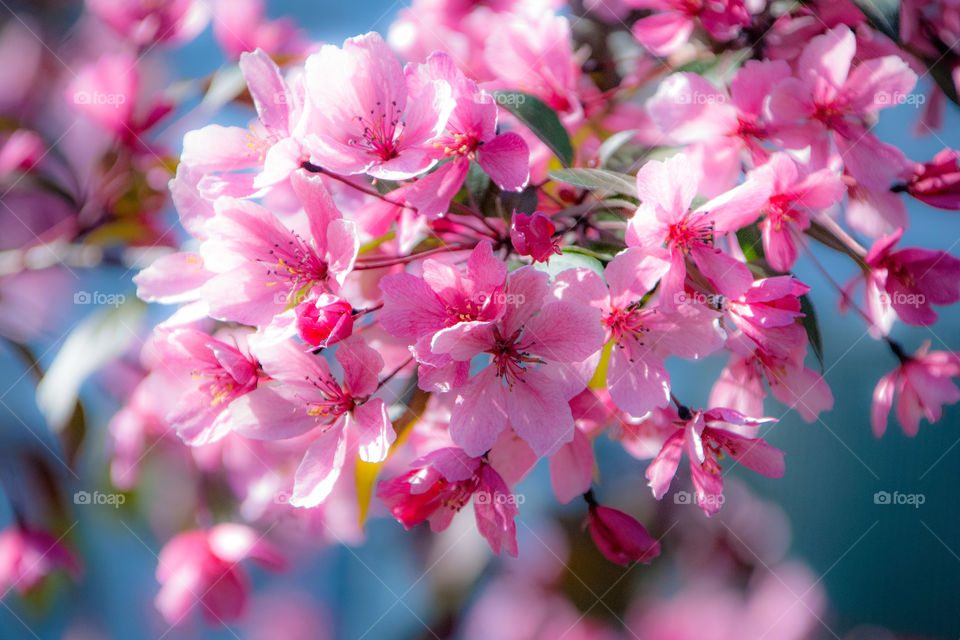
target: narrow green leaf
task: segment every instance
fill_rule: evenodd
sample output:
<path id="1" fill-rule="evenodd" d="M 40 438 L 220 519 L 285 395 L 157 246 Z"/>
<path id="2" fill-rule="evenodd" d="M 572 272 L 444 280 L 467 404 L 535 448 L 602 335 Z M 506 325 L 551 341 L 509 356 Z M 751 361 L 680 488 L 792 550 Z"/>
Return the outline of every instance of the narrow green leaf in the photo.
<path id="1" fill-rule="evenodd" d="M 807 334 L 808 340 L 812 350 L 818 361 L 822 373 L 824 369 L 824 356 L 822 336 L 816 312 L 807 295 L 802 295 L 799 299 L 801 307 L 801 311 L 805 314 L 801 320 L 804 328 Z"/>
<path id="2" fill-rule="evenodd" d="M 603 142 L 598 149 L 596 154 L 601 166 L 606 166 L 609 161 L 620 148 L 631 140 L 637 132 L 637 129 L 632 129 L 619 132 L 612 135 Z"/>
<path id="3" fill-rule="evenodd" d="M 73 298 L 76 304 L 99 304 L 103 307 L 90 313 L 73 328 L 36 388 L 36 403 L 52 430 L 59 433 L 68 425 L 73 417 L 81 385 L 92 373 L 122 354 L 137 336 L 137 330 L 146 312 L 146 305 L 138 299 L 120 294 L 107 295 L 94 292 L 78 291 Z"/>
<path id="4" fill-rule="evenodd" d="M 476 197 L 480 197 L 485 193 L 491 182 L 490 178 L 476 162 L 471 162 L 464 184 L 468 191 Z"/>
<path id="5" fill-rule="evenodd" d="M 853 259 L 864 272 L 871 270 L 865 262 L 864 258 L 847 246 L 843 241 L 838 238 L 829 230 L 816 221 L 812 221 L 810 227 L 802 232 L 827 247 L 839 252 L 843 253 Z"/>
<path id="6" fill-rule="evenodd" d="M 493 94 L 497 103 L 516 117 L 546 144 L 557 157 L 563 165 L 568 167 L 572 164 L 574 156 L 573 147 L 568 134 L 555 111 L 538 98 L 521 92 L 511 91 L 498 91 Z"/>
<path id="7" fill-rule="evenodd" d="M 591 189 L 597 189 L 632 196 L 636 196 L 636 179 L 628 175 L 601 169 L 576 168 L 548 171 L 549 176 L 556 180 Z"/>

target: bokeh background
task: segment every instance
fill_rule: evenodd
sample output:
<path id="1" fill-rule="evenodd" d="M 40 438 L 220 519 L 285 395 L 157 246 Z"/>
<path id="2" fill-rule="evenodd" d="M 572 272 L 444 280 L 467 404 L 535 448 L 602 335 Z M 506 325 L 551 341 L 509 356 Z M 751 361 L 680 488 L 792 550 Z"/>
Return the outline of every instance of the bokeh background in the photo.
<path id="1" fill-rule="evenodd" d="M 939 425 L 923 425 L 917 438 L 906 438 L 893 421 L 884 439 L 874 439 L 868 421 L 871 392 L 878 379 L 897 363 L 888 349 L 868 336 L 859 317 L 838 313 L 837 296 L 826 277 L 802 257 L 795 274 L 811 286 L 823 333 L 826 379 L 835 393 L 835 408 L 810 425 L 770 400 L 768 414 L 781 419 L 765 436 L 771 444 L 787 452 L 787 474 L 779 481 L 738 470 L 731 472 L 732 483 L 742 482 L 761 499 L 778 504 L 792 532 L 781 555 L 808 563 L 829 603 L 813 637 L 887 637 L 865 625 L 878 625 L 908 637 L 955 638 L 960 634 L 960 494 L 960 407 L 949 407 Z M 106 505 L 71 506 L 78 522 L 68 538 L 84 556 L 85 572 L 75 589 L 64 580 L 30 602 L 8 597 L 0 611 L 0 639 L 41 638 L 249 638 L 284 616 L 284 607 L 308 597 L 303 606 L 316 609 L 316 637 L 371 638 L 428 638 L 453 624 L 446 607 L 475 602 L 500 569 L 484 564 L 490 552 L 456 525 L 439 538 L 420 530 L 405 535 L 393 520 L 374 516 L 367 525 L 368 541 L 357 547 L 334 546 L 298 558 L 289 574 L 278 575 L 253 572 L 259 593 L 249 626 L 216 630 L 196 624 L 172 631 L 153 613 L 156 555 L 163 542 L 146 518 L 147 510 L 175 504 L 184 490 L 179 477 L 148 476 L 148 489 L 118 510 Z M 656 536 L 665 533 L 664 548 L 709 539 L 739 513 L 730 504 L 711 522 L 695 508 L 653 502 L 642 475 L 645 467 L 610 442 L 598 445 L 604 471 L 601 487 L 606 501 L 640 514 Z M 34 383 L 17 354 L 0 341 L 0 470 L 8 486 L 17 486 L 17 458 L 62 455 L 33 399 Z M 525 499 L 518 522 L 522 560 L 501 560 L 499 566 L 529 567 L 527 556 L 545 561 L 590 543 L 579 527 L 582 504 L 560 507 L 552 497 L 544 464 L 516 489 Z M 660 590 L 681 589 L 676 559 L 625 570 L 603 561 L 573 567 L 579 578 L 562 581 L 576 606 L 614 624 L 626 607 L 625 589 L 655 583 Z M 290 15 L 312 39 L 337 43 L 348 36 L 376 29 L 384 34 L 403 2 L 365 0 L 361 2 L 270 0 L 270 16 Z M 81 390 L 88 409 L 89 430 L 76 473 L 58 479 L 69 491 L 108 489 L 103 429 L 116 407 L 95 376 Z M 881 139 L 899 146 L 914 160 L 928 159 L 945 146 L 960 147 L 960 113 L 948 104 L 944 129 L 919 138 L 914 134 L 917 106 L 906 104 L 884 112 L 876 131 Z M 960 253 L 960 215 L 908 202 L 913 223 L 903 243 Z M 896 327 L 893 336 L 912 351 L 928 340 L 934 349 L 960 350 L 960 308 L 943 309 L 941 322 L 932 328 Z M 711 383 L 725 362 L 715 357 L 705 363 L 669 362 L 677 395 L 694 406 L 705 404 Z M 171 77 L 208 75 L 225 62 L 208 29 L 197 40 L 173 52 Z M 72 327 L 91 310 L 89 306 L 65 304 L 66 311 L 37 349 L 42 364 L 48 365 Z M 131 270 L 116 266 L 75 284 L 77 290 L 134 295 Z M 824 250 L 816 253 L 834 280 L 844 283 L 855 274 L 853 264 Z M 874 504 L 877 491 L 924 494 L 922 506 Z M 38 8 L 0 1 L 0 23 L 13 19 L 13 12 Z M 243 123 L 245 113 L 228 111 L 217 118 L 223 123 Z M 177 123 L 162 135 L 177 140 L 191 123 Z M 13 517 L 5 498 L 0 498 L 0 527 Z M 447 587 L 466 576 L 470 588 L 463 593 Z M 54 18 L 66 27 L 74 16 L 69 8 Z M 37 291 L 36 295 L 73 297 L 74 291 Z M 151 309 L 148 319 L 159 320 L 169 310 Z M 612 585 L 603 607 L 594 601 Z M 682 525 L 667 532 L 679 512 Z"/>

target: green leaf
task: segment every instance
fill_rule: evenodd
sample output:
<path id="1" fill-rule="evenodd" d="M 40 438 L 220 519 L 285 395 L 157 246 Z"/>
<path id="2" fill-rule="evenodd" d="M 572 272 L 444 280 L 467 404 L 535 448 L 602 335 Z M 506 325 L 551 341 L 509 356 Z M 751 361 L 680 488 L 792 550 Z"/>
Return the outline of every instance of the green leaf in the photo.
<path id="1" fill-rule="evenodd" d="M 600 169 L 577 168 L 579 169 L 565 169 L 549 171 L 549 176 L 556 180 L 591 189 L 602 190 L 632 196 L 636 196 L 636 179 L 628 175 Z"/>
<path id="2" fill-rule="evenodd" d="M 870 267 L 865 263 L 864 258 L 854 251 L 828 229 L 816 221 L 811 221 L 810 227 L 802 232 L 827 247 L 839 252 L 843 253 L 853 259 L 864 272 L 870 271 Z"/>
<path id="3" fill-rule="evenodd" d="M 533 265 L 535 269 L 548 273 L 552 278 L 566 270 L 576 268 L 586 268 L 591 270 L 598 274 L 602 279 L 603 275 L 603 264 L 596 258 L 570 247 L 565 247 L 561 255 L 552 255 L 547 263 L 538 262 Z"/>
<path id="4" fill-rule="evenodd" d="M 720 56 L 711 55 L 703 58 L 697 58 L 679 66 L 674 69 L 674 73 L 693 73 L 702 76 L 704 76 L 714 69 L 720 61 Z"/>
<path id="5" fill-rule="evenodd" d="M 623 197 L 625 198 L 607 198 L 603 200 L 603 203 L 609 207 L 615 209 L 622 209 L 633 210 L 640 206 L 639 200 L 635 198 Z"/>
<path id="6" fill-rule="evenodd" d="M 485 193 L 491 183 L 490 179 L 480 166 L 475 162 L 471 161 L 470 166 L 464 184 L 468 191 L 473 195 L 478 197 Z"/>
<path id="7" fill-rule="evenodd" d="M 762 237 L 758 226 L 754 224 L 737 230 L 736 235 L 748 264 L 764 257 L 764 253 L 762 243 Z"/>
<path id="8" fill-rule="evenodd" d="M 102 307 L 89 314 L 76 325 L 64 342 L 36 389 L 37 406 L 55 432 L 60 433 L 73 420 L 80 387 L 84 380 L 98 369 L 121 355 L 136 338 L 138 329 L 145 313 L 146 307 L 139 299 L 118 294 L 107 295 L 82 291 L 75 294 L 74 299 L 76 304 L 98 304 Z"/>
<path id="9" fill-rule="evenodd" d="M 493 94 L 497 104 L 511 113 L 516 117 L 546 144 L 564 166 L 571 166 L 574 155 L 573 147 L 568 134 L 555 111 L 538 98 L 521 92 L 511 91 L 498 91 Z"/>
<path id="10" fill-rule="evenodd" d="M 802 325 L 806 331 L 809 344 L 817 359 L 822 373 L 824 369 L 824 356 L 822 336 L 816 312 L 807 295 L 801 295 L 799 299 L 801 307 L 801 311 L 805 314 L 801 320 Z"/>
<path id="11" fill-rule="evenodd" d="M 935 60 L 926 59 L 925 61 L 929 69 L 930 74 L 947 97 L 956 104 L 960 104 L 960 97 L 953 79 L 953 68 L 951 63 L 956 61 L 956 58 L 951 56 L 942 56 Z"/>
<path id="12" fill-rule="evenodd" d="M 899 42 L 899 26 L 900 4 L 899 0 L 854 0 L 855 4 L 865 15 L 874 27 L 881 31 L 895 42 Z"/>
<path id="13" fill-rule="evenodd" d="M 514 211 L 530 214 L 536 211 L 539 202 L 536 189 L 530 185 L 521 192 L 501 191 L 498 197 L 502 205 L 504 212 L 509 216 Z"/>
<path id="14" fill-rule="evenodd" d="M 606 166 L 609 161 L 623 145 L 629 142 L 639 130 L 634 129 L 619 132 L 612 135 L 601 144 L 597 151 L 597 157 L 601 166 Z"/>

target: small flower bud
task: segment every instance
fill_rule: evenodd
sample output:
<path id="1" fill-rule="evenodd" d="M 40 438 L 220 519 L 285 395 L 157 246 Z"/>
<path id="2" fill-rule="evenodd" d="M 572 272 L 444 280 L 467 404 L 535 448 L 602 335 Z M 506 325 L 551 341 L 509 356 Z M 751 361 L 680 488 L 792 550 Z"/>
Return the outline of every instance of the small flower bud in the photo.
<path id="1" fill-rule="evenodd" d="M 660 546 L 637 520 L 619 510 L 592 503 L 589 508 L 587 523 L 594 542 L 603 555 L 611 561 L 625 566 L 632 561 L 647 563 L 660 554 Z"/>
<path id="2" fill-rule="evenodd" d="M 329 294 L 323 294 L 312 304 L 300 305 L 297 310 L 296 326 L 300 337 L 306 342 L 312 345 L 326 347 L 342 340 L 351 335 L 353 326 L 352 306 L 345 300 Z"/>
<path id="3" fill-rule="evenodd" d="M 514 211 L 510 233 L 511 241 L 516 251 L 521 255 L 529 255 L 537 262 L 546 262 L 553 253 L 561 254 L 558 244 L 558 240 L 553 237 L 556 227 L 548 217 L 538 212 L 529 215 Z"/>

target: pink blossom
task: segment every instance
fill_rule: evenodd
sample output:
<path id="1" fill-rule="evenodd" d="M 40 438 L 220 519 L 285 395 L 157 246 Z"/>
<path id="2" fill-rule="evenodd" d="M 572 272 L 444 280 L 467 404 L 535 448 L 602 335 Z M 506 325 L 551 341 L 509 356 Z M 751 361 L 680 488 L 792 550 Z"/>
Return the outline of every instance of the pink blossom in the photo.
<path id="1" fill-rule="evenodd" d="M 743 226 L 745 220 L 752 220 L 769 195 L 767 186 L 755 181 L 748 181 L 691 211 L 690 206 L 698 190 L 697 178 L 689 159 L 681 153 L 663 162 L 649 160 L 637 174 L 637 191 L 642 204 L 627 225 L 626 244 L 651 249 L 666 245 L 671 268 L 662 279 L 660 300 L 665 307 L 676 305 L 683 291 L 688 257 L 720 294 L 736 298 L 748 289 L 753 279 L 748 267 L 714 246 L 716 239 Z"/>
<path id="2" fill-rule="evenodd" d="M 725 335 L 718 322 L 720 314 L 700 304 L 682 301 L 670 306 L 659 305 L 659 300 L 641 304 L 644 297 L 656 287 L 671 267 L 662 250 L 656 249 L 649 251 L 635 247 L 619 253 L 604 270 L 606 284 L 593 272 L 586 270 L 569 270 L 558 275 L 558 298 L 600 308 L 605 332 L 605 340 L 613 343 L 607 375 L 607 382 L 611 398 L 618 408 L 631 415 L 641 417 L 655 407 L 663 407 L 669 403 L 670 378 L 663 361 L 671 355 L 689 358 L 701 358 L 722 347 Z"/>
<path id="3" fill-rule="evenodd" d="M 499 576 L 492 580 L 470 609 L 465 618 L 462 636 L 464 640 L 485 640 L 494 636 L 499 640 L 612 640 L 617 640 L 621 636 L 591 615 L 586 616 L 566 598 L 548 585 L 540 584 L 527 572 L 519 570 L 505 576 Z M 552 551 L 556 544 L 551 540 L 543 544 L 549 544 Z M 542 540 L 543 531 L 536 531 L 537 538 Z"/>
<path id="4" fill-rule="evenodd" d="M 399 9 L 396 20 L 389 27 L 388 40 L 391 46 L 404 60 L 423 62 L 436 51 L 442 51 L 452 56 L 467 75 L 479 81 L 487 80 L 492 76 L 483 59 L 484 38 L 492 31 L 492 22 L 498 18 L 494 13 L 500 7 L 461 2 L 457 0 L 413 0 L 410 5 Z"/>
<path id="5" fill-rule="evenodd" d="M 161 99 L 147 104 L 140 99 L 141 80 L 136 58 L 131 54 L 108 54 L 80 69 L 67 88 L 65 96 L 67 103 L 128 146 L 141 147 L 145 145 L 141 136 L 173 108 Z"/>
<path id="6" fill-rule="evenodd" d="M 905 354 L 897 343 L 889 343 L 900 360 L 900 366 L 881 378 L 874 391 L 871 415 L 871 425 L 875 436 L 879 438 L 885 433 L 889 414 L 896 398 L 896 415 L 903 431 L 908 436 L 913 437 L 917 435 L 921 418 L 926 418 L 931 425 L 942 418 L 942 407 L 960 401 L 960 390 L 951 378 L 960 377 L 960 354 L 946 351 L 929 351 L 930 344 L 927 340 L 913 356 Z"/>
<path id="7" fill-rule="evenodd" d="M 560 114 L 564 120 L 577 121 L 582 115 L 582 108 L 578 94 L 580 67 L 573 54 L 570 24 L 566 17 L 545 11 L 516 12 L 504 16 L 487 38 L 484 53 L 485 62 L 499 81 L 514 89 L 535 95 Z"/>
<path id="8" fill-rule="evenodd" d="M 155 600 L 156 606 L 170 625 L 180 624 L 193 610 L 198 609 L 210 625 L 230 624 L 241 618 L 246 610 L 251 587 L 247 573 L 239 564 L 242 560 L 249 559 L 271 570 L 282 570 L 287 563 L 272 544 L 262 539 L 253 529 L 239 524 L 223 523 L 206 530 L 194 530 L 181 533 L 168 542 L 160 553 L 156 576 L 162 586 Z"/>
<path id="9" fill-rule="evenodd" d="M 805 640 L 816 635 L 815 630 L 822 626 L 824 613 L 827 606 L 826 597 L 818 576 L 804 564 L 789 562 L 765 566 L 763 570 L 755 570 L 745 586 L 729 577 L 721 581 L 707 571 L 701 570 L 682 589 L 668 598 L 640 599 L 635 602 L 633 611 L 627 618 L 628 632 L 645 640 L 740 640 L 744 638 L 765 638 L 780 640 Z M 749 561 L 756 562 L 756 555 L 750 555 Z M 711 564 L 716 564 L 716 557 L 710 557 Z"/>
<path id="10" fill-rule="evenodd" d="M 86 0 L 87 8 L 121 35 L 137 46 L 146 46 L 155 43 L 181 44 L 194 38 L 206 25 L 209 19 L 209 6 L 202 0 L 172 0 L 158 3 L 152 0 Z"/>
<path id="11" fill-rule="evenodd" d="M 782 403 L 797 411 L 804 421 L 813 423 L 821 412 L 833 408 L 833 398 L 830 388 L 822 376 L 804 365 L 807 348 L 802 332 L 787 326 L 759 332 L 760 343 L 743 331 L 734 332 L 727 338 L 727 346 L 734 354 L 715 385 L 711 395 L 711 404 L 733 408 L 747 415 L 762 414 L 762 401 L 766 394 L 762 382 L 765 377 L 774 397 Z M 780 345 L 774 340 L 764 340 L 764 335 L 783 338 L 786 342 Z M 785 319 L 788 314 L 796 314 L 787 307 L 776 314 Z M 755 327 L 750 333 L 758 334 Z"/>
<path id="12" fill-rule="evenodd" d="M 596 546 L 608 560 L 624 566 L 635 561 L 647 564 L 660 554 L 660 546 L 637 520 L 625 513 L 596 503 L 590 499 L 587 524 Z"/>
<path id="13" fill-rule="evenodd" d="M 344 371 L 342 384 L 333 377 L 327 362 L 322 356 L 306 353 L 290 341 L 279 343 L 261 342 L 256 352 L 263 369 L 276 382 L 263 385 L 234 401 L 229 407 L 227 419 L 235 432 L 249 438 L 268 440 L 284 440 L 312 432 L 317 436 L 305 453 L 296 474 L 294 489 L 290 501 L 292 506 L 313 507 L 325 501 L 339 477 L 347 455 L 347 430 L 358 437 L 357 452 L 365 462 L 379 462 L 385 459 L 396 436 L 382 399 L 370 397 L 378 390 L 378 374 L 383 367 L 383 357 L 357 336 L 352 336 L 338 344 L 335 358 Z"/>
<path id="14" fill-rule="evenodd" d="M 40 585 L 48 575 L 59 569 L 65 569 L 76 578 L 80 572 L 80 566 L 76 557 L 60 540 L 56 540 L 47 532 L 20 524 L 13 524 L 0 532 L 0 601 L 13 589 L 22 595 L 27 594 Z"/>
<path id="15" fill-rule="evenodd" d="M 381 280 L 379 285 L 384 297 L 384 309 L 377 315 L 383 327 L 393 335 L 414 342 L 412 349 L 420 364 L 419 371 L 419 386 L 426 390 L 447 391 L 466 382 L 470 362 L 453 360 L 449 355 L 435 352 L 431 345 L 435 335 L 442 330 L 466 322 L 493 322 L 504 313 L 506 299 L 504 291 L 507 274 L 506 265 L 495 257 L 489 242 L 480 242 L 472 252 L 467 263 L 466 273 L 462 273 L 450 265 L 432 259 L 424 260 L 422 279 L 408 273 L 388 275 Z"/>
<path id="16" fill-rule="evenodd" d="M 555 497 L 562 503 L 566 504 L 589 490 L 593 479 L 595 460 L 592 442 L 579 426 L 575 429 L 573 438 L 570 442 L 566 443 L 554 454 L 550 457 L 549 466 L 551 484 Z M 570 404 L 575 409 L 575 398 Z M 578 417 L 575 410 L 573 416 Z"/>
<path id="17" fill-rule="evenodd" d="M 552 254 L 563 255 L 559 246 L 559 238 L 554 237 L 556 232 L 556 227 L 548 217 L 539 212 L 528 214 L 514 211 L 510 231 L 511 242 L 518 255 L 528 255 L 538 262 L 547 262 Z"/>
<path id="18" fill-rule="evenodd" d="M 160 334 L 158 342 L 159 352 L 166 366 L 178 370 L 189 371 L 194 383 L 179 399 L 166 418 L 186 443 L 196 447 L 217 440 L 229 433 L 230 427 L 225 410 L 231 402 L 256 388 L 259 380 L 259 369 L 257 361 L 248 351 L 245 334 L 238 332 L 221 335 L 222 341 L 195 329 L 184 328 Z"/>
<path id="19" fill-rule="evenodd" d="M 760 212 L 763 217 L 759 225 L 762 236 L 764 255 L 771 267 L 782 272 L 791 270 L 798 257 L 798 235 L 810 226 L 809 210 L 822 210 L 840 201 L 843 197 L 845 190 L 839 175 L 827 168 L 802 175 L 800 166 L 785 153 L 775 153 L 768 163 L 750 173 L 755 180 L 769 184 L 770 196 Z"/>
<path id="20" fill-rule="evenodd" d="M 417 207 L 419 213 L 433 218 L 446 212 L 451 198 L 459 191 L 467 174 L 471 160 L 475 160 L 500 188 L 509 191 L 521 191 L 529 178 L 529 151 L 525 142 L 517 133 L 509 132 L 497 135 L 498 108 L 493 96 L 483 91 L 460 71 L 448 55 L 437 53 L 430 56 L 424 65 L 414 65 L 408 77 L 408 89 L 415 95 L 430 90 L 431 85 L 439 81 L 451 86 L 456 105 L 446 123 L 446 128 L 433 140 L 434 154 L 438 159 L 451 158 L 432 173 L 422 177 L 406 191 L 405 196 L 410 203 Z"/>
<path id="21" fill-rule="evenodd" d="M 200 250 L 206 268 L 216 274 L 202 286 L 202 297 L 209 304 L 211 316 L 253 325 L 264 325 L 287 307 L 304 304 L 310 293 L 336 292 L 352 268 L 359 246 L 355 222 L 343 220 L 319 177 L 309 177 L 301 169 L 293 177 L 292 184 L 306 213 L 306 226 L 298 231 L 290 229 L 268 210 L 251 202 L 224 197 L 217 200 L 215 207 L 217 215 L 205 228 L 208 235 Z"/>
<path id="22" fill-rule="evenodd" d="M 818 145 L 825 141 L 828 132 L 833 132 L 833 139 L 847 171 L 865 188 L 882 190 L 890 189 L 892 179 L 908 167 L 902 151 L 879 140 L 865 128 L 865 121 L 880 110 L 897 104 L 910 94 L 918 78 L 901 58 L 893 55 L 867 60 L 850 70 L 857 44 L 853 33 L 846 25 L 839 25 L 826 33 L 812 39 L 804 49 L 797 63 L 797 76 L 783 80 L 772 93 L 769 108 L 776 123 L 785 124 L 805 121 L 797 146 Z"/>
<path id="23" fill-rule="evenodd" d="M 302 139 L 316 164 L 340 174 L 366 173 L 374 177 L 389 180 L 406 179 L 424 172 L 435 163 L 432 144 L 444 129 L 455 104 L 450 85 L 441 79 L 424 84 L 416 81 L 416 70 L 408 66 L 406 73 L 379 34 L 373 32 L 345 40 L 342 49 L 328 44 L 307 59 L 305 69 L 307 104 Z"/>
<path id="24" fill-rule="evenodd" d="M 28 172 L 34 169 L 46 154 L 46 145 L 37 133 L 26 129 L 19 129 L 3 137 L 0 143 L 0 178 L 4 178 L 8 175 L 16 171 Z"/>
<path id="25" fill-rule="evenodd" d="M 195 301 L 199 299 L 202 293 L 201 288 L 215 274 L 205 268 L 202 257 L 198 253 L 185 251 L 168 254 L 156 259 L 132 279 L 137 286 L 137 295 L 145 301 L 172 304 Z"/>
<path id="26" fill-rule="evenodd" d="M 932 325 L 937 321 L 938 315 L 931 305 L 949 305 L 960 301 L 960 260 L 946 252 L 910 247 L 893 251 L 902 236 L 903 229 L 899 229 L 892 234 L 876 241 L 866 256 L 865 261 L 871 270 L 867 277 L 866 292 L 869 310 L 877 326 L 884 332 L 888 332 L 892 322 L 891 310 L 903 321 L 910 325 Z"/>
<path id="27" fill-rule="evenodd" d="M 853 183 L 847 185 L 847 203 L 845 218 L 851 228 L 871 238 L 875 238 L 892 233 L 898 228 L 908 228 L 910 220 L 903 198 L 893 190 L 872 190 L 855 183 L 849 174 L 844 174 L 845 180 Z"/>
<path id="28" fill-rule="evenodd" d="M 738 463 L 767 477 L 780 478 L 784 472 L 783 452 L 769 445 L 760 438 L 748 438 L 724 428 L 725 424 L 753 427 L 776 420 L 772 418 L 749 418 L 732 409 L 716 408 L 705 411 L 700 410 L 693 412 L 682 406 L 675 420 L 675 432 L 667 438 L 660 452 L 647 468 L 646 477 L 655 497 L 659 500 L 665 495 L 676 472 L 684 449 L 688 454 L 697 503 L 709 517 L 722 507 L 723 478 L 718 458 L 719 453 L 728 455 Z"/>
<path id="29" fill-rule="evenodd" d="M 637 40 L 653 53 L 660 56 L 668 56 L 688 42 L 698 19 L 700 23 L 713 38 L 719 41 L 727 41 L 733 39 L 741 28 L 750 25 L 750 18 L 742 0 L 721 0 L 717 2 L 690 2 L 686 0 L 623 0 L 628 6 L 640 9 L 653 9 L 655 13 L 634 23 L 632 30 Z"/>
<path id="30" fill-rule="evenodd" d="M 7 65 L 0 79 L 0 112 L 7 114 L 16 114 L 25 113 L 34 103 L 36 83 L 46 62 L 45 53 L 46 43 L 36 35 L 42 28 L 30 15 L 17 13 L 19 19 L 7 21 L 0 30 L 0 58 L 7 60 L 17 59 L 17 64 Z"/>
<path id="31" fill-rule="evenodd" d="M 391 511 L 392 515 L 408 529 L 428 520 L 432 531 L 442 531 L 448 527 L 454 515 L 473 499 L 477 528 L 497 555 L 504 549 L 513 557 L 518 554 L 514 519 L 518 512 L 513 494 L 501 476 L 484 459 L 471 457 L 458 448 L 449 447 L 435 450 L 413 463 L 411 470 L 379 485 L 377 493 Z"/>
<path id="32" fill-rule="evenodd" d="M 284 181 L 299 168 L 307 156 L 293 133 L 303 110 L 302 88 L 289 86 L 280 73 L 279 69 L 266 52 L 258 50 L 240 54 L 240 66 L 257 113 L 255 124 L 249 128 L 209 125 L 201 129 L 188 132 L 184 138 L 181 162 L 188 167 L 209 175 L 207 189 L 211 188 L 210 183 L 215 180 L 223 194 L 239 197 L 249 197 L 259 190 Z M 260 172 L 253 174 L 245 170 L 262 167 Z"/>
<path id="33" fill-rule="evenodd" d="M 657 93 L 646 102 L 645 108 L 654 124 L 671 143 L 687 145 L 686 153 L 699 172 L 699 189 L 706 197 L 713 197 L 735 186 L 740 178 L 745 152 L 755 166 L 765 162 L 770 152 L 761 144 L 774 136 L 777 130 L 770 122 L 765 110 L 768 96 L 775 86 L 790 75 L 790 67 L 783 61 L 749 60 L 731 80 L 729 94 L 715 87 L 703 77 L 692 73 L 675 73 L 664 79 L 657 88 Z"/>
<path id="34" fill-rule="evenodd" d="M 709 405 L 727 407 L 746 415 L 763 415 L 763 402 L 767 394 L 764 384 L 763 370 L 757 358 L 752 356 L 744 358 L 733 354 L 710 391 Z"/>
<path id="35" fill-rule="evenodd" d="M 459 323 L 435 333 L 431 346 L 434 353 L 448 353 L 454 361 L 468 362 L 479 354 L 488 354 L 491 362 L 455 391 L 457 395 L 450 422 L 451 438 L 470 455 L 479 456 L 491 448 L 500 432 L 510 424 L 519 437 L 527 442 L 538 456 L 551 455 L 573 438 L 574 422 L 568 401 L 585 387 L 592 371 L 586 361 L 601 348 L 603 335 L 598 310 L 585 305 L 549 300 L 549 276 L 530 267 L 523 267 L 507 276 L 504 313 L 495 322 L 473 321 Z"/>
<path id="36" fill-rule="evenodd" d="M 735 325 L 763 351 L 772 357 L 783 359 L 788 358 L 797 347 L 805 345 L 807 339 L 805 331 L 796 320 L 804 315 L 800 310 L 799 296 L 806 294 L 809 290 L 808 286 L 789 276 L 779 276 L 754 281 L 750 289 L 740 298 L 725 300 L 725 307 Z"/>
<path id="37" fill-rule="evenodd" d="M 300 32 L 289 18 L 270 20 L 266 18 L 264 0 L 217 0 L 214 5 L 213 31 L 218 44 L 230 58 L 239 59 L 242 53 L 259 49 L 271 55 L 295 55 L 302 52 L 307 48 Z"/>
<path id="38" fill-rule="evenodd" d="M 918 165 L 903 186 L 898 186 L 896 190 L 904 190 L 912 196 L 925 203 L 938 208 L 954 210 L 960 209 L 960 151 L 947 148 L 935 155 L 932 161 Z"/>
<path id="39" fill-rule="evenodd" d="M 306 342 L 315 346 L 330 346 L 346 338 L 351 334 L 353 326 L 353 307 L 344 299 L 324 293 L 319 296 L 309 304 L 299 305 L 296 310 L 296 323 L 298 335 Z"/>

